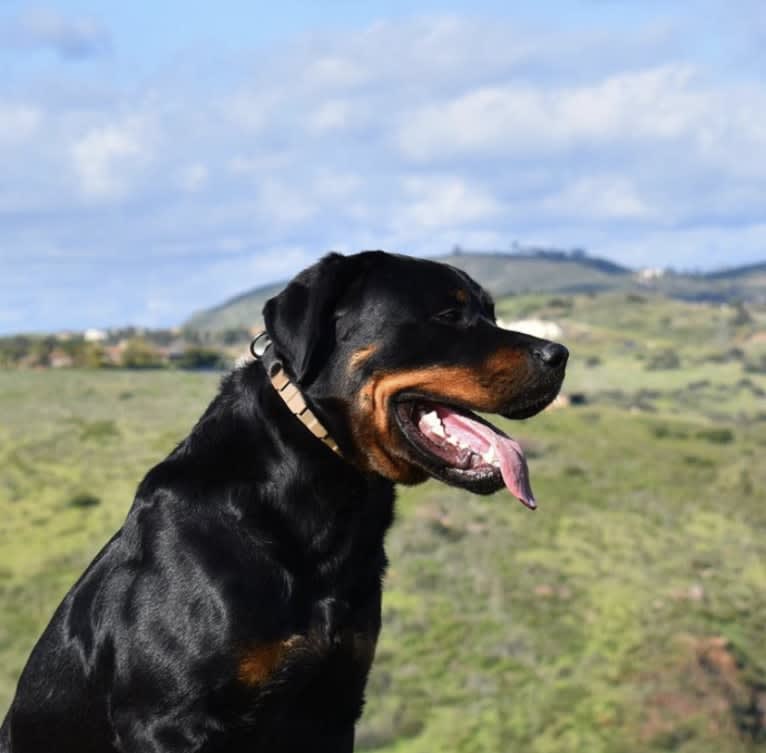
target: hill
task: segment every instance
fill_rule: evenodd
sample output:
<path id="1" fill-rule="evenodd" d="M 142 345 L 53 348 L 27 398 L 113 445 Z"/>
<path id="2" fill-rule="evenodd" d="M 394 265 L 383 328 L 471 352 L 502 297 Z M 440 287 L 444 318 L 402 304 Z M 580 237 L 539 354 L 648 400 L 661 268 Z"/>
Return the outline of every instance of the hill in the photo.
<path id="1" fill-rule="evenodd" d="M 452 254 L 434 259 L 463 269 L 480 282 L 497 297 L 528 292 L 580 292 L 612 290 L 630 286 L 631 270 L 601 259 L 568 255 L 561 252 L 541 252 L 537 254 L 465 253 Z M 261 321 L 261 311 L 265 301 L 284 287 L 284 281 L 252 289 L 209 309 L 195 313 L 183 326 L 189 329 L 202 332 L 220 332 L 229 328 L 258 326 Z"/>
<path id="2" fill-rule="evenodd" d="M 256 327 L 261 321 L 261 311 L 266 301 L 278 293 L 284 286 L 284 281 L 255 288 L 228 300 L 212 308 L 195 313 L 182 325 L 186 329 L 201 332 L 220 332 L 230 329 Z"/>
<path id="3" fill-rule="evenodd" d="M 452 254 L 435 258 L 440 261 L 462 269 L 483 285 L 496 297 L 522 293 L 551 292 L 595 292 L 616 289 L 630 285 L 632 271 L 606 260 L 556 252 L 541 252 L 534 254 L 472 253 Z"/>
<path id="4" fill-rule="evenodd" d="M 530 293 L 566 294 L 626 291 L 641 292 L 658 292 L 675 299 L 704 302 L 732 302 L 737 301 L 766 302 L 766 263 L 724 270 L 706 274 L 683 274 L 670 271 L 647 277 L 610 261 L 576 252 L 571 253 L 553 250 L 528 253 L 460 252 L 434 258 L 464 270 L 485 287 L 498 299 L 511 295 Z M 220 332 L 227 329 L 258 326 L 261 322 L 261 311 L 264 303 L 284 286 L 282 282 L 254 288 L 213 308 L 195 313 L 184 325 L 188 329 L 200 332 Z"/>

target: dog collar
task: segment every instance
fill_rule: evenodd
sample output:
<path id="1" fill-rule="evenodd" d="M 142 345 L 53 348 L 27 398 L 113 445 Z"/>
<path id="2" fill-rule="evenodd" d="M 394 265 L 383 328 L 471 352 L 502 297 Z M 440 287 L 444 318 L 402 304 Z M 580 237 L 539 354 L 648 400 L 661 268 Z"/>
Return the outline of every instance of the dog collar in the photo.
<path id="1" fill-rule="evenodd" d="M 339 447 L 328 431 L 307 405 L 301 391 L 288 377 L 281 362 L 275 357 L 271 358 L 269 364 L 266 363 L 266 354 L 273 344 L 267 332 L 263 329 L 252 341 L 250 345 L 250 352 L 255 359 L 262 362 L 273 387 L 292 413 L 315 437 L 321 441 L 337 454 L 341 455 Z"/>

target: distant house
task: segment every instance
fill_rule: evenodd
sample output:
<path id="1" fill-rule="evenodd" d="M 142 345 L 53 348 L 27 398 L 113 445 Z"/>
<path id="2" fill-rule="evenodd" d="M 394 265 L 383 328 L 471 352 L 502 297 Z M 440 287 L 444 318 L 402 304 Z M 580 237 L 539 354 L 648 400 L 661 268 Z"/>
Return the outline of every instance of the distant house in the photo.
<path id="1" fill-rule="evenodd" d="M 107 340 L 107 333 L 101 329 L 90 328 L 85 330 L 83 337 L 86 342 L 101 342 Z"/>
<path id="2" fill-rule="evenodd" d="M 66 352 L 56 347 L 50 354 L 48 358 L 48 363 L 51 368 L 69 368 L 73 366 L 74 362 L 73 358 Z"/>
<path id="3" fill-rule="evenodd" d="M 637 279 L 641 282 L 647 283 L 664 277 L 667 271 L 663 268 L 655 267 L 645 268 L 638 271 L 636 274 Z"/>
<path id="4" fill-rule="evenodd" d="M 126 345 L 126 341 L 122 340 L 115 345 L 108 346 L 103 350 L 108 364 L 116 366 L 121 365 L 123 355 Z"/>

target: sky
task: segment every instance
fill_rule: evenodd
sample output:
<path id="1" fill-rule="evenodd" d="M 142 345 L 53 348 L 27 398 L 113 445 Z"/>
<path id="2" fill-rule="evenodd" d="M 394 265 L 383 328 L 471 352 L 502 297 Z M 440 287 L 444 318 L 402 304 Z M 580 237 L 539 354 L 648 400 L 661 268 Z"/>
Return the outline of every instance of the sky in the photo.
<path id="1" fill-rule="evenodd" d="M 372 2 L 367 0 L 221 0 L 217 2 L 78 0 L 34 3 L 0 0 L 0 333 L 67 330 L 125 325 L 174 326 L 200 310 L 253 287 L 287 278 L 331 249 L 346 252 L 375 248 L 421 255 L 444 254 L 457 245 L 469 250 L 509 250 L 514 244 L 580 248 L 627 265 L 706 270 L 766 260 L 766 8 L 762 0 L 593 0 Z"/>

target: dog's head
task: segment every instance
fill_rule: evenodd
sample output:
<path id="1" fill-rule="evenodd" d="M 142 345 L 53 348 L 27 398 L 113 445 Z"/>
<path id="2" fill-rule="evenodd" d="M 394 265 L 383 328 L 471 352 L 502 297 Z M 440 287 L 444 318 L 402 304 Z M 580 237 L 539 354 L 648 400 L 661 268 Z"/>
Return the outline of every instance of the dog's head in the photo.
<path id="1" fill-rule="evenodd" d="M 282 293 L 267 302 L 263 317 L 278 357 L 338 441 L 344 457 L 364 471 L 378 473 L 395 482 L 413 484 L 431 476 L 478 493 L 492 493 L 504 485 L 527 506 L 535 507 L 523 453 L 517 442 L 472 412 L 495 413 L 512 419 L 529 418 L 551 402 L 560 389 L 569 352 L 563 345 L 496 327 L 492 298 L 464 272 L 444 264 L 376 251 L 347 256 L 331 254 L 297 276 Z"/>

